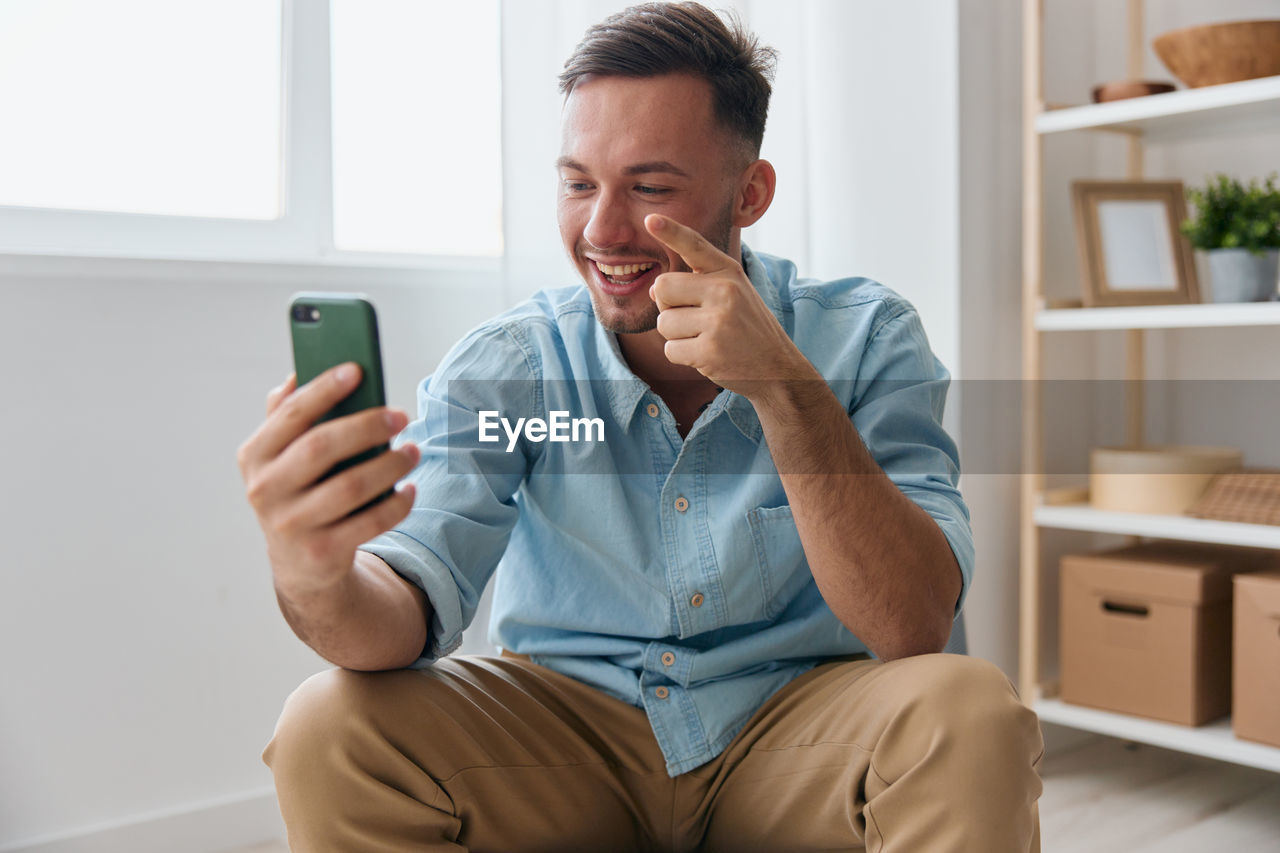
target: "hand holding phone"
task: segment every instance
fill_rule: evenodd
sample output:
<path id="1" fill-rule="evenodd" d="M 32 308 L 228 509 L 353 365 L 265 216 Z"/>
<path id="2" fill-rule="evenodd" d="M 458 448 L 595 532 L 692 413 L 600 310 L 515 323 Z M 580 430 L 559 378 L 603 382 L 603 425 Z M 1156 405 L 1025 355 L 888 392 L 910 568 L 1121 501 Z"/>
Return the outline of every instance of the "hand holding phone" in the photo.
<path id="1" fill-rule="evenodd" d="M 366 410 L 385 406 L 385 393 L 376 313 L 371 303 L 360 294 L 299 293 L 294 296 L 290 308 L 290 327 L 297 381 L 301 387 L 327 370 L 346 362 L 358 364 L 363 378 L 353 392 L 320 417 L 318 423 L 332 420 Z M 331 476 L 389 450 L 389 444 L 383 443 L 339 462 L 325 476 Z M 380 497 L 391 495 L 389 490 Z"/>
<path id="2" fill-rule="evenodd" d="M 277 589 L 284 597 L 299 600 L 334 587 L 352 571 L 357 546 L 390 528 L 406 516 L 414 500 L 411 484 L 392 492 L 394 484 L 412 470 L 418 459 L 417 447 L 410 443 L 390 452 L 388 442 L 409 422 L 406 414 L 382 404 L 381 360 L 377 355 L 376 327 L 364 319 L 353 325 L 349 320 L 337 320 L 323 333 L 318 331 L 330 316 L 315 294 L 303 294 L 290 309 L 291 325 L 302 304 L 320 311 L 319 322 L 304 335 L 295 334 L 297 373 L 268 395 L 266 420 L 239 449 L 238 459 L 248 496 L 266 536 Z M 331 316 L 373 317 L 364 308 L 349 301 Z M 323 299 L 352 299 L 324 294 Z"/>

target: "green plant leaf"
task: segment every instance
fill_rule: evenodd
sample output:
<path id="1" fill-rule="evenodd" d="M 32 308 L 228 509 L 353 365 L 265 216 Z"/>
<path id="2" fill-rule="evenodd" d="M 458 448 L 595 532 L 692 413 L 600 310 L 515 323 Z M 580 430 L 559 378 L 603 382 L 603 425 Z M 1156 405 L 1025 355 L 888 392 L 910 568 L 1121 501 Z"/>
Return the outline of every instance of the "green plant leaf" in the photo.
<path id="1" fill-rule="evenodd" d="M 1186 191 L 1187 200 L 1194 206 L 1194 214 L 1179 226 L 1195 248 L 1209 250 L 1219 248 L 1246 248 L 1256 255 L 1268 249 L 1280 248 L 1280 191 L 1276 187 L 1277 174 L 1273 173 L 1263 180 L 1253 179 L 1246 185 L 1229 175 L 1220 173 L 1207 177 L 1204 189 L 1190 188 Z"/>

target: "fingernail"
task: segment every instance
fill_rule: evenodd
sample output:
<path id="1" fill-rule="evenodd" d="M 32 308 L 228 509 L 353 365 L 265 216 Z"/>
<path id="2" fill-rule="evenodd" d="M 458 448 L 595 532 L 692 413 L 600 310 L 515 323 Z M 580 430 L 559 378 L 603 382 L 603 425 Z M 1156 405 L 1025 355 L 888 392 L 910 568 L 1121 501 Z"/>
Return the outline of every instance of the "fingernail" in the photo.
<path id="1" fill-rule="evenodd" d="M 338 381 L 342 384 L 349 384 L 356 379 L 357 372 L 356 367 L 352 364 L 344 364 L 338 370 L 336 376 Z"/>
<path id="2" fill-rule="evenodd" d="M 665 220 L 659 216 L 655 215 L 652 220 L 652 227 L 656 230 L 662 230 L 665 226 Z"/>

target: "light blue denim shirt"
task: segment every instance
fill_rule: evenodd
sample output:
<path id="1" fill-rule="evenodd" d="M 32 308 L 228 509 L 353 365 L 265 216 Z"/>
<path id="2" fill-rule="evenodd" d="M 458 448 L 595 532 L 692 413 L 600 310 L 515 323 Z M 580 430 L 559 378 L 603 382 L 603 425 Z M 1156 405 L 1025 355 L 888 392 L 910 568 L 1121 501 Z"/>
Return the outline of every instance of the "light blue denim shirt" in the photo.
<path id="1" fill-rule="evenodd" d="M 834 617 L 812 578 L 788 502 L 750 401 L 726 389 L 701 413 L 683 441 L 664 401 L 629 370 L 614 336 L 598 323 L 585 285 L 543 292 L 466 334 L 419 389 L 419 416 L 400 437 L 418 443 L 422 461 L 409 477 L 417 486 L 416 506 L 399 526 L 363 546 L 427 593 L 434 611 L 428 646 L 413 667 L 424 668 L 458 647 L 485 586 L 496 573 L 490 641 L 644 709 L 673 777 L 715 758 L 769 695 L 825 658 L 867 652 L 866 646 Z M 915 309 L 894 291 L 862 277 L 823 282 L 797 279 L 793 263 L 742 248 L 748 277 L 791 338 L 832 387 L 871 453 L 892 481 L 938 523 L 956 555 L 967 591 L 975 562 L 968 511 L 956 486 L 959 474 L 956 446 L 940 425 L 950 375 L 932 353 Z M 603 422 L 603 441 L 536 441 L 524 434 L 513 443 L 500 427 L 497 441 L 479 441 L 480 411 L 498 412 L 510 422 L 558 411 Z"/>

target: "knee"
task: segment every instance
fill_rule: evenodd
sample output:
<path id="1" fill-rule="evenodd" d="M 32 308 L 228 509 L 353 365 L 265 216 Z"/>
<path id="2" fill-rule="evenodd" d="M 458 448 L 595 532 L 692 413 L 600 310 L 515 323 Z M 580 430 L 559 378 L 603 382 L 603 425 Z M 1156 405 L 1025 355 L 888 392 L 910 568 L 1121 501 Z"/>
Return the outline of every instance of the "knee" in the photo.
<path id="1" fill-rule="evenodd" d="M 930 654 L 910 659 L 918 670 L 917 678 L 921 685 L 923 700 L 962 712 L 972 710 L 979 715 L 990 712 L 996 713 L 1019 700 L 1011 682 L 996 665 L 984 659 L 962 655 L 942 654 Z"/>
<path id="2" fill-rule="evenodd" d="M 371 723 L 375 724 L 381 702 L 380 697 L 401 672 L 360 672 L 338 668 L 317 673 L 302 683 L 286 700 L 272 738 L 261 756 L 275 773 L 287 773 L 294 767 L 348 752 L 362 731 L 367 731 Z"/>
<path id="3" fill-rule="evenodd" d="M 910 674 L 914 686 L 909 703 L 913 711 L 927 716 L 938 732 L 946 732 L 970 742 L 1014 741 L 1030 752 L 1032 760 L 1038 760 L 1043 745 L 1037 715 L 1021 702 L 1013 685 L 1000 668 L 984 659 L 961 655 L 931 654 L 894 661 L 893 665 L 901 663 L 912 670 Z"/>

